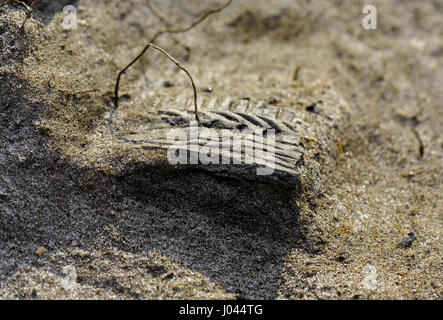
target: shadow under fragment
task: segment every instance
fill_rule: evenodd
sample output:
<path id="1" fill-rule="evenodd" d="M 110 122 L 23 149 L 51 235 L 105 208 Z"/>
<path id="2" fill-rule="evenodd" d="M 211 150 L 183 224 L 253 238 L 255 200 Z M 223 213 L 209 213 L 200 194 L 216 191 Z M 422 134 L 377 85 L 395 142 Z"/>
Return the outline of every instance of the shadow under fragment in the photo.
<path id="1" fill-rule="evenodd" d="M 275 298 L 281 281 L 281 274 L 285 260 L 295 245 L 305 248 L 306 235 L 302 232 L 304 223 L 300 219 L 297 201 L 299 190 L 283 188 L 277 185 L 256 183 L 213 176 L 203 171 L 159 167 L 137 164 L 135 169 L 115 178 L 117 187 L 125 196 L 148 207 L 154 206 L 158 209 L 149 213 L 150 224 L 147 230 L 139 230 L 140 233 L 145 232 L 149 235 L 150 250 L 158 250 L 182 263 L 185 267 L 198 271 L 221 285 L 229 292 L 233 292 L 244 298 Z"/>

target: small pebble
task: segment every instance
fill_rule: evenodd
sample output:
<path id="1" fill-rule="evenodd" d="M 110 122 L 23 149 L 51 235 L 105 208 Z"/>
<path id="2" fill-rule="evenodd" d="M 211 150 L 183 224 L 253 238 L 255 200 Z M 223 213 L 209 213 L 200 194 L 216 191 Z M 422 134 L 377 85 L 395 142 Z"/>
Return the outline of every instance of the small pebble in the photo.
<path id="1" fill-rule="evenodd" d="M 47 252 L 47 249 L 45 247 L 41 246 L 36 250 L 35 254 L 36 253 L 39 256 L 41 256 Z"/>
<path id="2" fill-rule="evenodd" d="M 268 104 L 275 105 L 273 104 L 277 104 L 278 100 L 276 98 L 272 97 L 269 101 Z"/>
<path id="3" fill-rule="evenodd" d="M 416 239 L 416 237 L 414 233 L 412 232 L 410 232 L 407 237 L 404 238 L 398 243 L 397 248 L 407 248 L 411 247 L 413 243 Z"/>
<path id="4" fill-rule="evenodd" d="M 314 103 L 306 107 L 306 110 L 309 112 L 315 112 L 316 103 Z"/>

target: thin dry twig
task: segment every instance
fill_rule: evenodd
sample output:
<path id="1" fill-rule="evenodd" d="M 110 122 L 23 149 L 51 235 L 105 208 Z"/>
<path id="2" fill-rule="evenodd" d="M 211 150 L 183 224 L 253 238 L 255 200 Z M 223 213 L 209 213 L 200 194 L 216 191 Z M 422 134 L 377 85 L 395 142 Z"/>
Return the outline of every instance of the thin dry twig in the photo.
<path id="1" fill-rule="evenodd" d="M 192 78 L 188 72 L 182 67 L 178 63 L 178 62 L 169 55 L 161 48 L 157 47 L 153 44 L 161 35 L 166 34 L 174 34 L 186 32 L 192 29 L 202 22 L 208 17 L 221 11 L 231 4 L 233 0 L 229 0 L 223 5 L 215 9 L 211 9 L 205 12 L 195 21 L 186 27 L 182 28 L 172 28 L 169 23 L 164 17 L 160 18 L 165 25 L 166 25 L 166 29 L 158 31 L 154 36 L 137 56 L 125 67 L 119 72 L 116 80 L 114 94 L 114 109 L 111 113 L 111 121 L 112 119 L 113 113 L 117 110 L 118 106 L 119 94 L 119 85 L 122 75 L 137 61 L 142 57 L 147 50 L 151 47 L 155 48 L 167 54 L 170 59 L 181 69 L 190 77 L 193 86 L 194 94 L 195 115 L 198 123 L 201 124 L 199 120 L 198 114 L 197 97 L 197 92 Z M 159 17 L 161 16 L 157 13 L 154 14 Z"/>
<path id="2" fill-rule="evenodd" d="M 163 25 L 169 29 L 171 29 L 173 28 L 173 24 L 154 7 L 152 6 L 151 1 L 152 0 L 146 0 L 148 8 L 155 17 L 163 23 Z M 184 46 L 187 52 L 186 62 L 189 57 L 190 51 L 190 48 L 186 45 L 182 43 L 179 39 L 173 38 L 174 42 L 183 46 Z"/>
<path id="3" fill-rule="evenodd" d="M 40 0 L 34 0 L 31 5 L 31 6 L 28 6 L 24 1 L 16 0 L 5 0 L 4 2 L 0 4 L 0 6 L 6 5 L 7 3 L 14 2 L 18 3 L 22 5 L 29 11 L 33 11 L 32 6 L 34 5 Z"/>
<path id="4" fill-rule="evenodd" d="M 161 52 L 165 55 L 179 68 L 186 73 L 190 80 L 192 85 L 194 97 L 195 114 L 198 124 L 201 125 L 201 123 L 198 116 L 197 103 L 197 90 L 193 79 L 189 72 L 182 66 L 181 66 L 179 62 L 175 59 L 163 49 L 158 46 L 157 46 L 152 43 L 148 43 L 147 47 L 152 47 L 157 50 Z"/>

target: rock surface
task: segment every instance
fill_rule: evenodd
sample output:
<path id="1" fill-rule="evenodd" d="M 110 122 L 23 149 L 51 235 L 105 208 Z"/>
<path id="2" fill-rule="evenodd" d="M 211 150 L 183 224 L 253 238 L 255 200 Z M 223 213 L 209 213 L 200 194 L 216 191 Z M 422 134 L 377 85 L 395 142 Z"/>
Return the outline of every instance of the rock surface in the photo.
<path id="1" fill-rule="evenodd" d="M 118 71 L 137 55 L 151 36 L 164 27 L 143 0 L 113 1 L 39 1 L 31 15 L 17 2 L 0 7 L 0 298 L 5 299 L 180 299 L 184 298 L 349 299 L 442 299 L 443 147 L 443 68 L 443 10 L 439 1 L 372 1 L 379 14 L 378 30 L 365 30 L 361 26 L 363 1 L 237 1 L 188 33 L 160 37 L 157 43 L 183 63 L 197 82 L 204 126 L 218 129 L 235 125 L 277 129 L 280 146 L 287 140 L 297 146 L 293 149 L 282 148 L 282 172 L 290 175 L 269 183 L 242 169 L 173 166 L 167 163 L 165 148 L 155 148 L 154 130 L 186 127 L 192 116 L 191 91 L 188 80 L 162 55 L 151 50 L 122 77 L 120 107 L 113 113 L 113 87 Z M 196 20 L 199 12 L 220 5 L 222 1 L 152 1 L 154 7 L 178 27 Z M 77 30 L 63 29 L 63 6 L 75 4 L 78 15 Z"/>

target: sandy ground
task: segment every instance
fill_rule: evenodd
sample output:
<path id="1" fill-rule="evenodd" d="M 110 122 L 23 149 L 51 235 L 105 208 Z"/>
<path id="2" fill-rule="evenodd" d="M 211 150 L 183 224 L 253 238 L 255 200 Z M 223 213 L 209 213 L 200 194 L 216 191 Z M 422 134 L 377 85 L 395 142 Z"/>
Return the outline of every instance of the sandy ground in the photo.
<path id="1" fill-rule="evenodd" d="M 202 109 L 216 107 L 229 96 L 234 102 L 247 98 L 281 114 L 293 114 L 308 124 L 304 133 L 315 141 L 313 160 L 307 160 L 300 189 L 218 177 L 199 170 L 179 170 L 164 163 L 162 154 L 120 141 L 109 130 L 114 81 L 119 72 L 165 24 L 146 6 L 146 0 L 111 1 L 40 1 L 29 20 L 23 5 L 8 4 L 0 8 L 0 295 L 1 299 L 223 299 L 249 298 L 268 299 L 442 299 L 443 145 L 443 7 L 440 1 L 372 1 L 378 12 L 378 30 L 365 30 L 362 26 L 364 1 L 248 1 L 234 0 L 230 6 L 186 34 L 163 36 L 156 42 L 181 61 L 196 79 Z M 192 94 L 187 78 L 160 54 L 151 50 L 122 77 L 120 108 L 115 113 L 115 125 L 120 130 L 137 130 L 146 124 L 146 114 L 152 110 L 179 109 L 187 105 Z M 184 26 L 196 20 L 202 11 L 222 5 L 222 1 L 152 1 L 152 5 L 175 26 Z M 62 9 L 65 4 L 75 4 L 78 14 L 77 30 L 64 30 Z"/>

